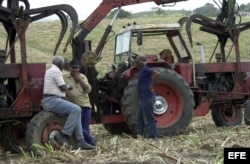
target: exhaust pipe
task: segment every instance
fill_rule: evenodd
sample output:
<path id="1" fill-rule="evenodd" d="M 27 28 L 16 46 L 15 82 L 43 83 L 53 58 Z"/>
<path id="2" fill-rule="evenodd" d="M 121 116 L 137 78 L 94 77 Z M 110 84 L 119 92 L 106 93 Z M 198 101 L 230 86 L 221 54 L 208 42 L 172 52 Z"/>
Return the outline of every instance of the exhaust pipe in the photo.
<path id="1" fill-rule="evenodd" d="M 204 48 L 202 43 L 197 42 L 196 45 L 198 45 L 200 49 L 201 63 L 205 63 L 205 57 L 204 52 Z"/>

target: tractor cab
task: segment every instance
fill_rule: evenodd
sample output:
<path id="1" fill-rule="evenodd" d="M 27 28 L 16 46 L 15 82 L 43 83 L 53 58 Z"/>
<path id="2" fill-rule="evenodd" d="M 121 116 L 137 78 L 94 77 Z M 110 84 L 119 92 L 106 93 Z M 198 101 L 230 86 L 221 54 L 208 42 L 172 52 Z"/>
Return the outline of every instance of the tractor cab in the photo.
<path id="1" fill-rule="evenodd" d="M 134 24 L 123 28 L 121 30 L 117 35 L 115 40 L 114 61 L 115 64 L 119 64 L 123 62 L 127 62 L 129 63 L 139 55 L 145 55 L 151 59 L 150 61 L 158 61 L 160 52 L 165 49 L 170 49 L 175 59 L 175 62 L 179 62 L 186 63 L 192 61 L 191 55 L 181 35 L 181 28 L 180 24 L 176 23 L 169 24 L 158 24 L 138 25 Z"/>

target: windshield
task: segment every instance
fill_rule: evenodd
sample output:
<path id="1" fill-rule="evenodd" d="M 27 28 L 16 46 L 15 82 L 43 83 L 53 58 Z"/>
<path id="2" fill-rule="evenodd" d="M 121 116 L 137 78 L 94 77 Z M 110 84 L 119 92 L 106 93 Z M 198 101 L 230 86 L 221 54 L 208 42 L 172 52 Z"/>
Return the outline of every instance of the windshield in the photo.
<path id="1" fill-rule="evenodd" d="M 121 34 L 117 35 L 116 40 L 115 53 L 114 60 L 116 65 L 123 62 L 129 62 L 138 56 L 144 55 L 153 56 L 157 59 L 160 59 L 159 53 L 166 50 L 171 51 L 172 55 L 176 60 L 174 61 L 179 61 L 186 60 L 190 58 L 186 48 L 183 44 L 184 40 L 183 40 L 179 31 L 179 28 L 175 27 L 167 26 L 156 26 L 149 28 L 146 26 L 140 26 L 136 27 L 132 27 L 124 30 Z M 161 60 L 165 57 L 161 56 Z"/>
<path id="2" fill-rule="evenodd" d="M 182 59 L 183 58 L 188 57 L 188 56 L 187 52 L 180 40 L 179 35 L 176 36 L 175 37 L 174 35 L 173 40 L 179 53 Z"/>
<path id="3" fill-rule="evenodd" d="M 128 61 L 129 57 L 129 53 L 128 53 L 130 49 L 130 43 L 131 31 L 128 31 L 119 35 L 117 35 L 116 40 L 115 54 L 114 59 L 115 64 L 118 64 L 123 62 Z"/>

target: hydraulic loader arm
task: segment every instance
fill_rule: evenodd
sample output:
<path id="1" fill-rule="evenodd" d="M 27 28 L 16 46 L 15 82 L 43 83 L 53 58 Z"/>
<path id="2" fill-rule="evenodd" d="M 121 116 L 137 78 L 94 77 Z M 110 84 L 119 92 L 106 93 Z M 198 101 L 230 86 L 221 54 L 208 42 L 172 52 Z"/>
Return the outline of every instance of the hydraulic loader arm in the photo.
<path id="1" fill-rule="evenodd" d="M 82 55 L 83 51 L 82 45 L 84 40 L 86 37 L 107 14 L 113 9 L 119 7 L 127 6 L 131 5 L 144 3 L 149 2 L 154 2 L 158 5 L 162 5 L 171 3 L 175 3 L 183 1 L 188 1 L 186 0 L 103 0 L 96 9 L 92 12 L 88 18 L 81 23 L 81 30 L 72 41 L 73 55 L 74 57 L 80 59 L 78 58 Z"/>

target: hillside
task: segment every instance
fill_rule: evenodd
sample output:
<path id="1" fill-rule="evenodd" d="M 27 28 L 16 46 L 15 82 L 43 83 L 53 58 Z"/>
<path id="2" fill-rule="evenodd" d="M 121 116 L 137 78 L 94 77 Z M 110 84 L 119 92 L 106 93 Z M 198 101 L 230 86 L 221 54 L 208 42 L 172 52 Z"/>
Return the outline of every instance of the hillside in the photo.
<path id="1" fill-rule="evenodd" d="M 52 54 L 54 48 L 61 29 L 61 25 L 59 21 L 54 21 L 50 22 L 39 22 L 30 24 L 30 25 L 26 33 L 27 47 L 27 60 L 30 62 L 44 62 L 49 63 L 53 55 Z M 178 22 L 180 15 L 171 15 L 167 17 L 166 16 L 152 15 L 151 17 L 147 17 L 126 19 L 118 19 L 114 24 L 113 29 L 114 33 L 112 33 L 104 49 L 102 54 L 102 58 L 101 62 L 96 65 L 101 75 L 107 71 L 107 65 L 111 65 L 113 60 L 114 42 L 114 34 L 120 30 L 122 26 L 135 22 L 138 24 L 147 24 L 168 23 Z M 203 44 L 207 63 L 213 51 L 217 41 L 217 38 L 212 35 L 207 34 L 198 30 L 198 25 L 194 23 L 191 27 L 192 28 L 193 40 L 194 46 L 191 48 L 189 43 L 187 39 L 185 27 L 182 32 L 187 44 L 190 48 L 190 50 L 196 62 L 201 61 L 199 56 L 200 52 L 199 46 L 195 45 L 198 42 Z M 100 22 L 94 30 L 88 35 L 87 40 L 92 40 L 92 46 L 93 50 L 94 50 L 102 35 L 105 30 L 106 26 L 110 23 L 111 19 L 105 19 Z M 250 49 L 248 45 L 248 37 L 250 34 L 250 30 L 242 32 L 240 36 L 240 44 L 241 60 L 249 60 Z M 56 55 L 61 55 L 70 60 L 72 55 L 71 47 L 69 45 L 65 55 L 62 50 L 65 44 L 66 37 L 65 37 Z M 229 57 L 228 60 L 235 60 L 234 51 Z M 242 22 L 250 21 L 250 17 L 247 17 L 242 19 Z M 1 32 L 4 29 L 0 29 L 0 37 L 6 35 L 5 32 Z M 230 49 L 232 44 L 230 43 L 227 47 L 228 52 Z M 5 44 L 0 42 L 0 46 L 4 48 Z M 17 52 L 20 49 L 16 48 Z M 70 34 L 68 31 L 66 35 Z M 19 44 L 16 44 L 17 47 Z M 19 60 L 19 57 L 16 58 Z"/>
<path id="2" fill-rule="evenodd" d="M 206 115 L 207 116 L 194 118 L 185 132 L 177 136 L 160 138 L 159 140 L 135 139 L 125 134 L 119 135 L 112 135 L 105 130 L 102 125 L 91 125 L 91 133 L 98 139 L 98 144 L 95 150 L 91 151 L 80 151 L 62 150 L 58 151 L 48 148 L 49 153 L 41 159 L 34 158 L 24 151 L 22 155 L 14 155 L 4 151 L 0 151 L 1 162 L 18 164 L 25 163 L 96 163 L 100 164 L 127 163 L 139 163 L 172 164 L 176 163 L 187 164 L 223 164 L 223 149 L 226 147 L 232 147 L 236 145 L 242 145 L 250 147 L 249 138 L 250 140 L 249 127 L 244 124 L 233 127 L 216 127 L 211 117 L 211 112 Z M 31 24 L 26 34 L 27 43 L 27 57 L 28 62 L 44 62 L 50 67 L 53 49 L 59 34 L 61 26 L 59 21 L 51 22 L 39 22 Z M 177 22 L 179 17 L 172 15 L 168 17 L 162 17 L 158 15 L 154 15 L 148 17 L 129 19 L 120 19 L 115 22 L 113 32 L 117 33 L 122 26 L 128 23 L 147 24 L 166 23 Z M 217 38 L 199 31 L 198 26 L 194 24 L 192 30 L 194 43 L 198 42 L 203 44 L 205 49 L 206 61 L 208 61 L 213 51 L 217 41 Z M 114 36 L 109 39 L 102 54 L 102 60 L 96 65 L 100 75 L 105 74 L 109 69 L 107 66 L 113 62 L 113 58 Z M 86 39 L 93 41 L 93 48 L 95 48 L 106 27 L 110 23 L 111 19 L 104 19 L 90 34 Z M 249 44 L 250 29 L 241 34 L 240 41 L 240 47 L 242 60 L 250 60 L 249 56 L 250 50 Z M 71 50 L 70 46 L 65 54 L 61 53 L 65 42 L 64 40 L 58 51 L 57 55 L 61 55 L 68 59 L 71 59 Z M 199 53 L 200 55 L 199 47 L 194 45 L 193 49 L 189 46 L 196 62 L 200 62 Z M 183 30 L 183 36 L 187 42 L 187 36 L 185 30 Z M 228 61 L 234 60 L 234 55 L 229 55 Z M 4 32 L 0 30 L 0 36 L 6 36 Z M 250 18 L 244 18 L 243 22 L 250 21 Z M 17 54 L 21 55 L 17 43 Z M 4 43 L 0 42 L 1 47 L 5 47 Z M 231 45 L 227 45 L 227 50 L 230 50 Z M 20 55 L 16 58 L 20 62 Z"/>

